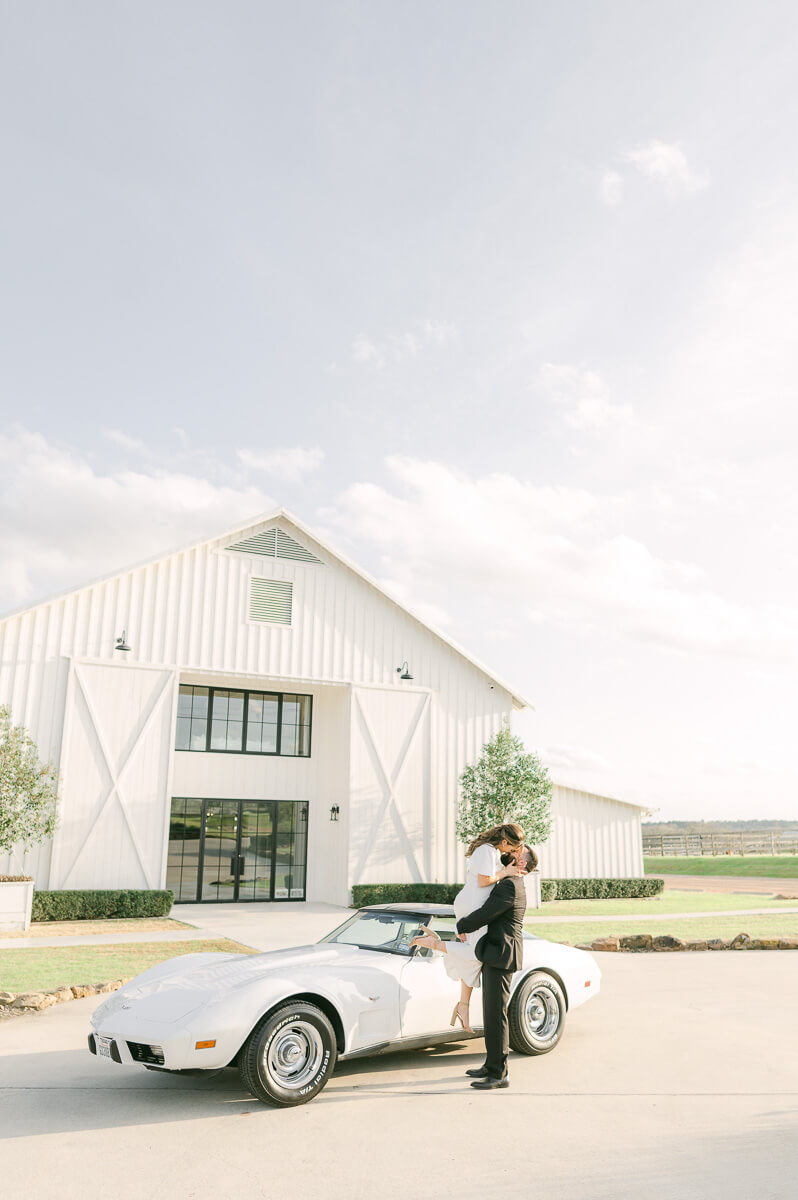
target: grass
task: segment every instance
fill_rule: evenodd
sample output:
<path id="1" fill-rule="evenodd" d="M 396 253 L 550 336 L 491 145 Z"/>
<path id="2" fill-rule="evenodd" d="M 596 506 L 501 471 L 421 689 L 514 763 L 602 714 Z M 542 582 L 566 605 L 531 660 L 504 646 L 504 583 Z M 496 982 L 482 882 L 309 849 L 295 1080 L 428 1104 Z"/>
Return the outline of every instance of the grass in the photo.
<path id="1" fill-rule="evenodd" d="M 732 912 L 736 910 L 759 908 L 772 909 L 798 907 L 798 900 L 776 900 L 751 894 L 743 895 L 718 894 L 705 892 L 684 893 L 667 892 L 657 897 L 637 899 L 584 900 L 554 901 L 543 903 L 539 910 L 528 910 L 528 917 L 533 920 L 537 917 L 581 916 L 623 916 L 629 914 L 650 914 L 655 918 L 672 914 L 699 912 Z"/>
<path id="2" fill-rule="evenodd" d="M 798 879 L 798 856 L 791 855 L 769 856 L 764 855 L 738 856 L 712 856 L 644 857 L 644 867 L 646 875 L 669 874 L 748 877 L 782 879 Z"/>
<path id="3" fill-rule="evenodd" d="M 538 924 L 533 920 L 525 922 L 525 927 L 531 932 L 550 941 L 565 942 L 574 945 L 606 936 L 622 936 L 630 934 L 673 934 L 685 940 L 697 940 L 713 938 L 731 939 L 742 931 L 756 938 L 798 934 L 798 914 L 780 915 L 775 913 L 761 916 L 736 916 L 728 914 L 684 919 L 676 922 L 661 919 L 648 922 L 625 921 L 608 917 L 606 922 L 577 922 L 552 925 Z"/>
<path id="4" fill-rule="evenodd" d="M 4 939 L 69 936 L 82 936 L 88 934 L 112 934 L 122 932 L 169 932 L 197 927 L 169 918 L 121 918 L 114 919 L 44 922 L 34 922 L 27 931 L 0 931 L 0 942 Z"/>
<path id="5" fill-rule="evenodd" d="M 48 947 L 0 951 L 0 989 L 16 993 L 53 989 L 63 986 L 101 982 L 134 976 L 162 961 L 187 954 L 215 952 L 256 954 L 252 948 L 227 939 L 213 939 L 175 942 L 115 944 L 88 946 Z"/>

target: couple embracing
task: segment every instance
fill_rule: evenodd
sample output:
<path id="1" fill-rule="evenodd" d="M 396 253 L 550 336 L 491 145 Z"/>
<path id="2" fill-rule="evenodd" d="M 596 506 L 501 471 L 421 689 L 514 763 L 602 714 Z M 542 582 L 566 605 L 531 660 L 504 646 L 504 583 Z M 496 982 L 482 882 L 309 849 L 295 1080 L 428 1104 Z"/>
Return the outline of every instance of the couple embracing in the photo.
<path id="1" fill-rule="evenodd" d="M 503 824 L 485 831 L 473 840 L 467 851 L 468 867 L 466 884 L 454 899 L 457 941 L 444 942 L 424 925 L 425 934 L 410 943 L 444 953 L 446 973 L 461 982 L 461 998 L 452 1015 L 452 1025 L 458 1021 L 467 1032 L 471 1032 L 469 1006 L 473 988 L 481 983 L 486 1057 L 483 1066 L 466 1072 L 472 1079 L 472 1087 L 485 1090 L 508 1087 L 509 1031 L 507 1009 L 513 973 L 522 967 L 523 943 L 523 921 L 527 905 L 524 876 L 537 867 L 537 856 L 532 848 L 524 844 L 524 832 L 517 824 Z"/>

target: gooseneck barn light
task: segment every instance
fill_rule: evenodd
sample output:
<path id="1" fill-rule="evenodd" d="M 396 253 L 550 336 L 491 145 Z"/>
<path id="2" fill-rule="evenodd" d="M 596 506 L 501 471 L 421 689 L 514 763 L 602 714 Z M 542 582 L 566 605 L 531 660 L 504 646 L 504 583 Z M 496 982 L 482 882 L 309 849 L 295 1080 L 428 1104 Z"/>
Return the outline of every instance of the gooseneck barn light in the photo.
<path id="1" fill-rule="evenodd" d="M 126 630 L 123 630 L 121 637 L 117 637 L 116 642 L 115 650 L 125 652 L 131 651 L 131 647 L 126 640 Z"/>
<path id="2" fill-rule="evenodd" d="M 404 672 L 399 676 L 403 680 L 413 681 L 413 677 L 409 670 L 409 666 L 406 659 L 402 664 L 402 665 L 396 668 L 397 673 Z"/>

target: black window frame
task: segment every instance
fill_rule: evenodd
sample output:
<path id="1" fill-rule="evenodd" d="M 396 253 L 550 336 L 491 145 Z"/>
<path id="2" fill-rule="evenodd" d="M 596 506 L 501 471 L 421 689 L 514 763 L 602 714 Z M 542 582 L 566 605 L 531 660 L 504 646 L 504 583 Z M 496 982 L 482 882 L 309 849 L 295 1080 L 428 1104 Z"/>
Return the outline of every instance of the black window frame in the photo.
<path id="1" fill-rule="evenodd" d="M 310 759 L 312 751 L 313 694 L 293 692 L 283 693 L 261 689 L 244 689 L 231 686 L 216 688 L 210 685 L 185 682 L 178 686 L 208 688 L 208 705 L 205 748 L 196 748 L 180 749 L 174 744 L 173 749 L 182 753 L 205 753 L 251 755 L 273 757 L 290 757 L 300 759 Z M 241 749 L 229 748 L 213 748 L 211 744 L 213 723 L 213 712 L 214 696 L 216 692 L 243 694 L 244 698 L 242 729 L 242 745 Z M 269 696 L 276 696 L 278 701 L 276 751 L 246 749 L 249 701 L 251 694 L 258 697 Z M 307 725 L 308 748 L 306 753 L 282 753 L 282 723 L 283 701 L 285 696 L 309 700 L 309 719 Z M 296 730 L 301 730 L 303 726 L 290 723 Z M 177 725 L 173 741 L 177 741 Z M 297 745 L 301 744 L 298 736 Z"/>

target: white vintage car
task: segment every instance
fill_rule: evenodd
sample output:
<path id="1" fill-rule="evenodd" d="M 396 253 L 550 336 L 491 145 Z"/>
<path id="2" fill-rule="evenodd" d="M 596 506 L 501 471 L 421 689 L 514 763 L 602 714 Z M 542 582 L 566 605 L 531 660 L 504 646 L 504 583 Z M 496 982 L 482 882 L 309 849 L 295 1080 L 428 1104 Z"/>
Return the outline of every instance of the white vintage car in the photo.
<path id="1" fill-rule="evenodd" d="M 455 920 L 451 906 L 417 903 L 363 907 L 318 944 L 254 955 L 211 953 L 181 956 L 162 963 L 135 978 L 99 1006 L 91 1017 L 90 1052 L 115 1062 L 169 1072 L 217 1071 L 236 1064 L 251 1095 L 276 1106 L 295 1106 L 309 1101 L 325 1087 L 337 1061 L 467 1039 L 472 1036 L 447 1024 L 459 989 L 445 973 L 442 954 L 409 946 L 421 923 L 431 926 L 444 941 L 455 937 Z M 509 1010 L 511 1047 L 530 1056 L 550 1052 L 562 1036 L 566 1014 L 599 992 L 601 972 L 591 954 L 524 933 L 524 966 L 513 978 Z M 473 1028 L 477 1030 L 480 1006 L 478 992 L 472 1010 Z"/>

